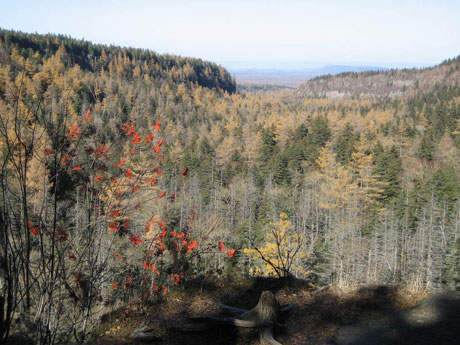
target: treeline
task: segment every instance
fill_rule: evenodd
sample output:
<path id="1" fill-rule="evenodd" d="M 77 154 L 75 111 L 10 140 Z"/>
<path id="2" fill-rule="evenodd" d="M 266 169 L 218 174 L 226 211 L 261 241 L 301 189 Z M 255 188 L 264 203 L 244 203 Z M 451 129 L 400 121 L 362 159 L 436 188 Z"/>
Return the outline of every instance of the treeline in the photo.
<path id="1" fill-rule="evenodd" d="M 67 65 L 78 65 L 82 70 L 100 74 L 102 70 L 106 71 L 115 70 L 128 80 L 132 80 L 140 77 L 157 81 L 168 80 L 178 83 L 195 83 L 203 87 L 220 89 L 227 92 L 232 93 L 236 91 L 236 85 L 230 74 L 222 67 L 213 63 L 194 58 L 186 58 L 165 54 L 161 55 L 149 50 L 144 49 L 126 48 L 96 44 L 82 40 L 76 40 L 64 35 L 57 35 L 49 34 L 45 35 L 31 34 L 6 30 L 0 30 L 0 40 L 2 44 L 2 51 L 7 54 L 14 48 L 22 57 L 34 60 L 47 59 L 56 54 L 59 49 L 64 49 L 66 53 L 63 62 Z"/>

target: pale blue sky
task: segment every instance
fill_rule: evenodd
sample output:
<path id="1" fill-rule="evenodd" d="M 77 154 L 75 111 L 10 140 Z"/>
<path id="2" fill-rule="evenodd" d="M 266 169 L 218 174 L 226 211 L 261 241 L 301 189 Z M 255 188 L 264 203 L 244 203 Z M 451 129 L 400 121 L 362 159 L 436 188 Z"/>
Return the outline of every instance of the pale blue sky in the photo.
<path id="1" fill-rule="evenodd" d="M 0 27 L 28 32 L 65 34 L 99 43 L 113 44 L 151 49 L 158 52 L 197 57 L 218 62 L 227 67 L 316 67 L 328 64 L 360 64 L 388 66 L 430 65 L 460 54 L 460 0 L 378 0 L 293 0 L 275 1 L 249 0 L 241 1 L 197 0 L 193 1 L 177 0 L 133 0 L 129 1 L 109 0 L 41 0 L 0 0 Z"/>

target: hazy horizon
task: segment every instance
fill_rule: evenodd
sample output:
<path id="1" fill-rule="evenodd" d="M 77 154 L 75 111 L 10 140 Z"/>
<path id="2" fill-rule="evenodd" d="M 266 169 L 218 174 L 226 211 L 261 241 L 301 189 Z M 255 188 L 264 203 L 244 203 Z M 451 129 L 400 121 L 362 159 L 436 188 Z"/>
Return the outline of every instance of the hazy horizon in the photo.
<path id="1" fill-rule="evenodd" d="M 389 0 L 384 3 L 376 0 L 324 0 L 320 1 L 312 0 L 235 0 L 231 2 L 215 0 L 172 0 L 167 3 L 159 0 L 136 0 L 128 3 L 120 0 L 81 1 L 55 0 L 34 1 L 30 0 L 0 1 L 0 27 L 26 32 L 66 34 L 78 39 L 83 38 L 91 42 L 149 49 L 157 52 L 194 57 L 216 62 L 230 69 L 242 67 L 275 68 L 281 65 L 285 68 L 315 68 L 327 65 L 368 65 L 386 67 L 417 67 L 435 64 L 460 54 L 460 22 L 457 17 L 460 12 L 460 1 L 450 0 Z"/>
<path id="2" fill-rule="evenodd" d="M 231 70 L 287 70 L 285 71 L 294 70 L 312 70 L 332 66 L 369 67 L 379 67 L 391 69 L 392 68 L 420 68 L 433 66 L 438 64 L 445 60 L 454 57 L 446 57 L 445 59 L 435 62 L 396 62 L 392 63 L 376 62 L 359 62 L 329 61 L 319 62 L 299 61 L 295 62 L 289 61 L 274 61 L 270 62 L 264 61 L 213 61 Z"/>
<path id="3" fill-rule="evenodd" d="M 186 57 L 194 57 L 213 62 L 222 66 L 229 70 L 262 69 L 287 70 L 301 70 L 316 69 L 329 66 L 342 66 L 365 67 L 381 67 L 390 69 L 393 68 L 420 68 L 433 66 L 447 59 L 456 57 L 458 55 L 446 57 L 439 61 L 421 62 L 391 62 L 359 61 L 352 61 L 330 60 L 321 62 L 319 61 L 268 61 L 264 60 L 260 61 L 250 60 L 211 60 L 197 56 L 185 55 L 172 52 L 162 52 L 148 47 L 128 45 L 111 42 L 94 41 L 86 37 L 79 37 L 63 32 L 50 32 L 28 31 L 0 26 L 0 29 L 11 30 L 27 33 L 44 35 L 49 34 L 70 36 L 73 39 L 89 41 L 94 44 L 109 45 L 114 45 L 128 48 L 143 49 L 147 49 L 162 54 L 169 54 Z"/>

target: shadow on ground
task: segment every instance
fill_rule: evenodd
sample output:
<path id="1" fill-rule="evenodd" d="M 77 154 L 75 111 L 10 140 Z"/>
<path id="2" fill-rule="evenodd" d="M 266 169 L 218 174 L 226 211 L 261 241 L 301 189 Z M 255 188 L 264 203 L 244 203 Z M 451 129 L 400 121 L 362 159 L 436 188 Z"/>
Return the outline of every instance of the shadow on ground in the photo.
<path id="1" fill-rule="evenodd" d="M 338 333 L 336 341 L 337 345 L 365 345 L 369 344 L 382 345 L 386 344 L 415 345 L 429 345 L 427 344 L 447 345 L 460 344 L 460 333 L 458 328 L 460 324 L 460 292 L 450 292 L 433 294 L 423 300 L 416 306 L 408 310 L 402 311 L 397 311 L 384 316 L 341 328 Z"/>
<path id="2" fill-rule="evenodd" d="M 256 305 L 262 291 L 267 290 L 273 292 L 281 305 L 296 304 L 282 327 L 275 327 L 275 338 L 284 345 L 336 345 L 428 344 L 460 344 L 456 329 L 460 324 L 460 296 L 454 293 L 432 295 L 416 305 L 422 296 L 416 296 L 396 287 L 377 286 L 364 288 L 348 293 L 332 289 L 314 290 L 308 282 L 292 279 L 248 279 L 239 281 L 195 281 L 181 289 L 175 290 L 150 307 L 131 324 L 139 325 L 141 321 L 146 321 L 157 337 L 156 344 L 185 345 L 211 344 L 232 345 L 254 345 L 259 343 L 257 330 L 218 326 L 204 332 L 184 333 L 177 330 L 182 325 L 188 323 L 191 317 L 220 315 L 219 303 L 249 310 Z M 134 344 L 127 338 L 121 343 L 121 333 L 114 332 L 110 337 L 102 337 L 94 344 Z M 121 330 L 130 320 L 120 320 Z"/>

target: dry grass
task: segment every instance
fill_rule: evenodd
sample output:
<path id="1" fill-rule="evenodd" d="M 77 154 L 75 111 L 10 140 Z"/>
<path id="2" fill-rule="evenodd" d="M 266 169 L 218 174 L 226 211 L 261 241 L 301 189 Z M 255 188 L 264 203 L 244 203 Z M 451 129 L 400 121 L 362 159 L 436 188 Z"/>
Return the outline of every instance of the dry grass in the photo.
<path id="1" fill-rule="evenodd" d="M 403 289 L 392 287 L 368 287 L 346 292 L 331 288 L 323 291 L 314 290 L 308 283 L 296 280 L 250 279 L 234 282 L 209 281 L 209 282 L 195 281 L 182 288 L 173 291 L 162 299 L 148 306 L 143 306 L 138 303 L 133 303 L 107 316 L 99 332 L 100 336 L 93 344 L 125 345 L 134 343 L 127 337 L 144 320 L 148 321 L 149 328 L 154 329 L 154 334 L 159 337 L 158 344 L 185 345 L 214 343 L 212 344 L 258 344 L 257 331 L 228 328 L 217 328 L 211 332 L 191 334 L 181 333 L 173 330 L 173 327 L 187 322 L 188 317 L 203 315 L 215 315 L 219 313 L 218 306 L 219 302 L 234 306 L 248 309 L 255 306 L 262 290 L 273 291 L 281 305 L 296 304 L 284 328 L 275 330 L 277 339 L 284 344 L 329 344 L 340 326 L 376 316 L 383 313 L 409 308 L 417 303 L 424 295 L 411 293 Z"/>

